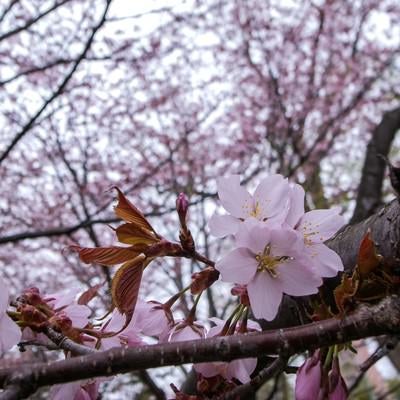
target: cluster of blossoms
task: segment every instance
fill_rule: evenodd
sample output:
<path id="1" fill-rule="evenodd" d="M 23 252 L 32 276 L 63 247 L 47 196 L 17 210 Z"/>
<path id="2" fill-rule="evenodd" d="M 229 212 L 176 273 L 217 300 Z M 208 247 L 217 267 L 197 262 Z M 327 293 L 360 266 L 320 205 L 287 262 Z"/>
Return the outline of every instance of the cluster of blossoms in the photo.
<path id="1" fill-rule="evenodd" d="M 334 277 L 343 267 L 340 257 L 324 244 L 343 224 L 338 208 L 305 212 L 304 205 L 305 192 L 300 185 L 290 183 L 280 175 L 273 175 L 263 180 L 252 196 L 241 186 L 238 175 L 218 180 L 218 192 L 221 203 L 229 214 L 212 216 L 209 224 L 212 234 L 218 237 L 234 235 L 236 247 L 215 264 L 196 252 L 194 240 L 186 223 L 189 200 L 182 194 L 178 197 L 177 208 L 180 224 L 179 243 L 170 242 L 158 234 L 140 211 L 118 189 L 118 203 L 114 212 L 125 222 L 115 229 L 118 239 L 124 245 L 98 248 L 73 247 L 85 263 L 95 262 L 105 265 L 122 264 L 113 278 L 111 289 L 114 310 L 109 318 L 97 323 L 90 321 L 91 310 L 86 304 L 96 295 L 78 294 L 77 290 L 45 296 L 36 288 L 27 289 L 17 300 L 14 318 L 18 325 L 6 314 L 9 299 L 5 284 L 0 280 L 0 352 L 7 350 L 20 341 L 22 327 L 22 340 L 51 346 L 47 328 L 51 328 L 73 341 L 94 351 L 122 347 L 136 347 L 157 341 L 161 343 L 187 341 L 261 331 L 259 324 L 248 319 L 250 307 L 256 318 L 272 320 L 276 317 L 283 295 L 302 296 L 315 294 L 322 283 L 322 277 Z M 205 268 L 193 275 L 191 284 L 164 303 L 137 300 L 143 270 L 156 258 L 167 256 L 192 258 L 207 264 Z M 223 281 L 234 283 L 232 294 L 240 296 L 239 304 L 227 320 L 210 318 L 211 329 L 195 319 L 197 305 L 202 293 L 216 281 L 219 275 Z M 226 362 L 201 363 L 194 366 L 206 390 L 211 381 L 220 385 L 216 393 L 224 392 L 229 387 L 248 382 L 257 365 L 256 357 Z M 96 399 L 101 378 L 87 381 L 58 385 L 51 389 L 52 399 Z M 174 319 L 173 306 L 188 291 L 197 296 L 189 313 L 184 319 Z M 301 399 L 302 378 L 317 375 L 314 358 L 299 373 L 296 398 Z M 338 366 L 333 362 L 330 376 L 337 376 Z M 315 387 L 320 386 L 315 377 Z"/>
<path id="2" fill-rule="evenodd" d="M 252 196 L 241 184 L 238 175 L 218 179 L 218 194 L 222 205 L 229 214 L 222 215 L 214 214 L 209 223 L 211 233 L 218 237 L 234 235 L 236 247 L 216 263 L 216 268 L 221 274 L 222 281 L 246 285 L 251 308 L 255 317 L 270 321 L 276 317 L 283 295 L 302 296 L 317 293 L 323 277 L 332 277 L 343 270 L 343 263 L 337 254 L 323 243 L 335 234 L 344 222 L 337 208 L 305 212 L 304 204 L 305 193 L 301 185 L 290 183 L 282 175 L 276 174 L 263 179 Z"/>

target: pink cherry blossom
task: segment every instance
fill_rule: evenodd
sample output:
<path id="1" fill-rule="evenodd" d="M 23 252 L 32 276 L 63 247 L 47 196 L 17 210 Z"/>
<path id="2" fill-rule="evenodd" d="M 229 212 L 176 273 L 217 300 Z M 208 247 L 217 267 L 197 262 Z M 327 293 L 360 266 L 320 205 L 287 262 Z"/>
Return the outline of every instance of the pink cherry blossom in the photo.
<path id="1" fill-rule="evenodd" d="M 4 281 L 0 277 L 0 355 L 6 351 L 10 349 L 20 341 L 21 337 L 21 330 L 11 318 L 6 313 L 9 301 L 9 295 L 7 287 Z"/>
<path id="2" fill-rule="evenodd" d="M 303 296 L 316 293 L 322 282 L 321 278 L 316 275 L 310 264 L 308 256 L 304 254 L 304 243 L 296 232 L 291 229 L 271 227 L 254 219 L 248 219 L 242 224 L 236 238 L 237 247 L 216 263 L 216 268 L 220 273 L 223 281 L 241 284 L 246 284 L 251 307 L 255 317 L 273 321 L 277 313 L 284 293 L 294 296 Z"/>
<path id="3" fill-rule="evenodd" d="M 156 336 L 158 337 L 163 334 L 164 331 L 169 331 L 173 324 L 173 317 L 171 312 L 169 308 L 163 304 L 155 301 L 148 302 L 141 302 L 136 305 L 134 317 L 138 328 L 144 335 L 152 336 Z"/>
<path id="4" fill-rule="evenodd" d="M 253 196 L 243 187 L 240 184 L 240 178 L 237 174 L 229 177 L 219 178 L 217 182 L 218 192 L 219 198 L 222 205 L 229 214 L 223 215 L 214 214 L 209 222 L 210 231 L 214 236 L 223 237 L 230 234 L 234 234 L 238 231 L 240 223 L 247 218 L 252 217 L 265 222 L 283 222 L 288 211 L 289 191 L 290 189 L 288 181 L 282 175 L 274 174 L 262 180 L 255 191 Z"/>
<path id="5" fill-rule="evenodd" d="M 318 399 L 321 387 L 322 368 L 320 356 L 320 351 L 318 350 L 309 358 L 304 362 L 302 366 L 298 369 L 296 377 L 295 390 L 295 400 L 303 400 Z"/>
<path id="6" fill-rule="evenodd" d="M 250 381 L 250 376 L 255 369 L 257 364 L 257 358 L 247 358 L 245 359 L 240 359 L 229 362 L 215 362 L 194 364 L 194 369 L 206 378 L 208 378 L 216 375 L 220 375 L 230 381 L 235 378 L 236 379 L 243 383 Z M 217 324 L 209 330 L 206 337 L 211 337 L 218 336 L 224 327 L 225 321 L 215 318 L 211 318 L 210 320 Z M 248 321 L 248 327 L 255 331 L 261 331 L 261 328 L 259 324 L 253 321 Z"/>
<path id="7" fill-rule="evenodd" d="M 169 331 L 167 339 L 170 342 L 188 341 L 202 339 L 205 337 L 205 328 L 201 325 L 195 321 L 193 322 L 182 320 L 184 321 L 177 322 L 171 330 Z"/>
<path id="8" fill-rule="evenodd" d="M 110 319 L 105 322 L 102 331 L 104 332 L 115 333 L 116 335 L 109 337 L 102 338 L 101 341 L 100 348 L 103 350 L 107 350 L 114 347 L 119 347 L 123 346 L 132 347 L 139 346 L 145 344 L 145 343 L 140 336 L 139 328 L 136 325 L 136 320 L 133 318 L 124 330 L 122 332 L 121 330 L 124 326 L 126 320 L 125 316 L 120 313 L 116 308 L 112 314 Z"/>
<path id="9" fill-rule="evenodd" d="M 99 380 L 95 380 L 88 382 L 84 383 L 80 382 L 74 382 L 53 386 L 50 391 L 50 396 L 51 400 L 96 400 L 98 397 Z"/>
<path id="10" fill-rule="evenodd" d="M 328 375 L 329 387 L 329 400 L 346 400 L 348 396 L 348 392 L 346 384 L 341 374 L 340 369 L 338 357 L 334 357 L 332 364 L 332 368 Z"/>
<path id="11" fill-rule="evenodd" d="M 339 214 L 341 210 L 337 207 L 331 209 L 315 210 L 310 211 L 304 214 L 304 191 L 301 186 L 296 184 L 291 187 L 290 193 L 290 205 L 288 214 L 285 223 L 296 230 L 304 240 L 305 245 L 305 249 L 315 267 L 316 272 L 322 277 L 331 277 L 336 276 L 339 271 L 343 271 L 343 264 L 338 254 L 323 244 L 327 240 L 333 236 L 344 224 L 344 218 Z"/>

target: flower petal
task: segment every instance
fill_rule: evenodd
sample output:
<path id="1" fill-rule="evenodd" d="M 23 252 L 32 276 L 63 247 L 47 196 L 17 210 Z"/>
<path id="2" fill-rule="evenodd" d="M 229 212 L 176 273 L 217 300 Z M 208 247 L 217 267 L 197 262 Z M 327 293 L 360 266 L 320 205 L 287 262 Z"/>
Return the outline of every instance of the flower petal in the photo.
<path id="1" fill-rule="evenodd" d="M 286 222 L 290 227 L 294 228 L 304 214 L 305 210 L 304 208 L 305 192 L 303 188 L 298 184 L 290 184 L 289 198 L 290 198 L 288 215 L 286 217 Z"/>
<path id="2" fill-rule="evenodd" d="M 87 306 L 83 305 L 74 304 L 68 306 L 64 309 L 63 310 L 71 320 L 72 321 L 72 325 L 77 328 L 83 328 L 87 325 L 89 316 L 90 316 L 91 312 L 89 308 Z"/>
<path id="3" fill-rule="evenodd" d="M 307 241 L 314 243 L 321 243 L 332 237 L 344 224 L 344 218 L 339 213 L 341 208 L 335 207 L 335 208 L 323 210 L 315 210 L 307 212 L 301 219 L 297 230 L 303 233 Z"/>
<path id="4" fill-rule="evenodd" d="M 257 268 L 257 262 L 254 255 L 248 249 L 244 248 L 238 248 L 233 250 L 223 257 L 221 260 L 216 263 L 216 268 L 221 274 L 221 279 L 226 282 L 245 284 L 249 282 L 253 277 L 256 272 Z"/>
<path id="5" fill-rule="evenodd" d="M 270 241 L 270 236 L 271 231 L 268 226 L 264 223 L 259 221 L 254 218 L 250 218 L 245 221 L 240 226 L 236 236 L 236 245 L 239 247 L 248 248 L 255 254 L 263 252 L 266 246 Z"/>
<path id="6" fill-rule="evenodd" d="M 9 294 L 7 286 L 0 276 L 0 315 L 4 312 L 5 312 L 8 306 L 9 300 Z"/>
<path id="7" fill-rule="evenodd" d="M 171 342 L 189 341 L 202 339 L 205 337 L 204 328 L 198 325 L 195 327 L 191 325 L 187 325 L 183 327 L 182 327 L 178 325 L 178 326 L 174 328 L 171 332 L 169 339 L 170 343 Z"/>
<path id="8" fill-rule="evenodd" d="M 282 229 L 273 229 L 271 232 L 271 254 L 275 256 L 295 256 L 299 253 L 301 254 L 304 250 L 304 241 L 300 234 L 296 230 L 290 229 L 280 228 Z"/>
<path id="9" fill-rule="evenodd" d="M 339 255 L 334 251 L 329 248 L 323 244 L 314 244 L 309 246 L 306 246 L 306 250 L 315 265 L 315 270 L 318 275 L 322 277 L 333 277 L 337 275 L 339 271 L 343 271 L 344 267 L 341 259 Z"/>
<path id="10" fill-rule="evenodd" d="M 245 218 L 250 215 L 253 210 L 253 205 L 254 205 L 252 197 L 247 191 L 244 187 L 240 186 L 240 179 L 239 175 L 233 175 L 229 177 L 219 178 L 217 182 L 218 194 L 220 200 L 223 207 L 231 214 L 235 217 L 240 218 Z"/>
<path id="11" fill-rule="evenodd" d="M 276 317 L 282 298 L 282 285 L 279 280 L 270 276 L 268 272 L 258 272 L 253 279 L 247 286 L 250 303 L 253 313 L 256 318 L 263 318 L 271 322 Z"/>
<path id="12" fill-rule="evenodd" d="M 289 198 L 288 196 L 289 192 L 289 185 L 287 180 L 282 175 L 274 174 L 262 180 L 255 192 L 254 197 L 255 206 L 258 211 L 257 215 L 259 219 L 276 217 L 280 214 L 285 214 Z M 282 219 L 284 219 L 284 215 Z"/>
<path id="13" fill-rule="evenodd" d="M 241 359 L 235 360 L 229 363 L 226 372 L 226 379 L 230 380 L 234 378 L 238 379 L 241 383 L 246 383 L 250 381 L 250 376 L 255 369 L 257 364 L 257 358 L 248 358 L 246 359 Z"/>
<path id="14" fill-rule="evenodd" d="M 208 223 L 210 231 L 212 235 L 221 238 L 231 234 L 236 234 L 238 228 L 241 223 L 240 220 L 230 215 L 219 215 L 215 213 L 210 219 Z"/>
<path id="15" fill-rule="evenodd" d="M 318 292 L 318 288 L 322 283 L 322 279 L 311 271 L 307 265 L 308 264 L 303 264 L 296 260 L 290 260 L 279 265 L 278 270 L 278 278 L 282 283 L 283 292 L 289 295 L 298 296 L 303 296 L 313 294 Z"/>
<path id="16" fill-rule="evenodd" d="M 4 315 L 0 315 L 0 356 L 6 351 L 10 349 L 20 341 L 22 335 L 21 330 L 11 318 L 6 314 L 2 314 Z"/>
<path id="17" fill-rule="evenodd" d="M 209 362 L 207 363 L 201 363 L 193 365 L 194 368 L 196 372 L 202 375 L 203 377 L 208 378 L 219 374 L 219 370 L 216 363 Z"/>
<path id="18" fill-rule="evenodd" d="M 50 398 L 53 400 L 58 400 L 75 399 L 78 394 L 78 392 L 82 390 L 79 382 L 72 382 L 70 383 L 53 386 L 50 390 Z"/>

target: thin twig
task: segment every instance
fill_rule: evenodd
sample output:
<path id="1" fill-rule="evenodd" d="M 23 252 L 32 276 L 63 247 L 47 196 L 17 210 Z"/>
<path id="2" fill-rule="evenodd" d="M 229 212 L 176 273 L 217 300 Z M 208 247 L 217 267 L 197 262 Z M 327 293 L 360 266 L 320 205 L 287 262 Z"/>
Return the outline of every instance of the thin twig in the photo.
<path id="1" fill-rule="evenodd" d="M 105 22 L 107 13 L 109 9 L 112 0 L 107 0 L 105 8 L 102 17 L 96 26 L 92 30 L 91 34 L 85 45 L 83 50 L 76 60 L 71 69 L 54 92 L 44 103 L 38 111 L 32 116 L 28 122 L 15 137 L 0 156 L 0 165 L 5 160 L 11 151 L 17 144 L 30 130 L 36 123 L 39 118 L 46 109 L 57 97 L 61 95 L 80 64 L 86 56 L 94 40 L 95 35 Z"/>

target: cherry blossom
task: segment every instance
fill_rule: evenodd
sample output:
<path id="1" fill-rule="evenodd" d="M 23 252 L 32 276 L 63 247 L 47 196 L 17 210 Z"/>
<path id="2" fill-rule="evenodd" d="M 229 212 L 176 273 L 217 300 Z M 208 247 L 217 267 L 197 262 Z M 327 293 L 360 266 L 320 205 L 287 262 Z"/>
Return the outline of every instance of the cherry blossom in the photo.
<path id="1" fill-rule="evenodd" d="M 205 338 L 205 328 L 201 325 L 195 321 L 194 322 L 183 320 L 184 321 L 177 322 L 173 328 L 169 332 L 167 338 L 168 342 L 174 342 L 196 340 Z"/>
<path id="2" fill-rule="evenodd" d="M 126 321 L 126 317 L 120 313 L 116 308 L 110 317 L 104 324 L 102 331 L 109 333 L 115 333 L 114 336 L 102 338 L 100 344 L 100 348 L 103 350 L 107 350 L 114 347 L 119 347 L 123 346 L 132 347 L 139 346 L 145 344 L 145 343 L 140 336 L 139 328 L 137 326 L 137 322 L 135 318 L 132 318 L 128 325 L 124 328 Z"/>
<path id="3" fill-rule="evenodd" d="M 323 243 L 334 235 L 344 224 L 344 219 L 340 214 L 340 208 L 336 207 L 329 209 L 314 210 L 304 213 L 304 190 L 297 184 L 292 186 L 290 193 L 290 202 L 289 211 L 284 223 L 295 229 L 304 240 L 305 246 L 305 250 L 315 266 L 317 273 L 322 277 L 331 277 L 336 276 L 339 271 L 343 271 L 343 264 L 338 254 L 329 248 Z"/>
<path id="4" fill-rule="evenodd" d="M 7 287 L 4 281 L 0 278 L 0 354 L 1 354 L 10 349 L 20 341 L 21 337 L 21 331 L 12 319 L 6 313 L 8 305 L 9 299 L 9 295 Z"/>
<path id="5" fill-rule="evenodd" d="M 252 217 L 264 222 L 283 222 L 288 211 L 289 191 L 290 189 L 288 181 L 282 175 L 274 174 L 263 179 L 256 189 L 253 196 L 243 187 L 240 184 L 240 179 L 239 175 L 234 175 L 218 179 L 217 183 L 219 199 L 222 205 L 229 214 L 223 215 L 214 214 L 209 222 L 210 231 L 214 236 L 221 237 L 231 234 L 237 233 L 241 221 L 246 219 Z"/>
<path id="6" fill-rule="evenodd" d="M 254 219 L 249 219 L 242 224 L 236 238 L 236 248 L 230 252 L 217 262 L 216 268 L 220 273 L 223 281 L 247 285 L 247 289 L 252 311 L 256 318 L 263 318 L 267 320 L 273 320 L 277 313 L 284 293 L 295 296 L 309 295 L 317 292 L 319 287 L 323 282 L 310 265 L 309 258 L 304 252 L 304 243 L 294 231 L 290 229 L 275 227 L 271 228 L 266 224 L 261 223 Z"/>
<path id="7" fill-rule="evenodd" d="M 204 377 L 207 378 L 217 375 L 221 375 L 230 382 L 234 378 L 243 383 L 250 381 L 250 376 L 255 369 L 257 364 L 257 358 L 247 358 L 245 359 L 240 359 L 229 362 L 219 362 L 201 363 L 194 365 L 194 369 Z M 220 335 L 225 323 L 223 320 L 216 318 L 209 319 L 216 324 L 216 325 L 209 330 L 206 336 L 207 338 Z M 259 324 L 253 321 L 247 321 L 248 327 L 253 331 L 261 331 L 261 328 Z"/>
<path id="8" fill-rule="evenodd" d="M 150 301 L 148 302 L 139 302 L 136 307 L 135 311 L 134 318 L 139 329 L 142 334 L 150 336 L 161 336 L 165 332 L 171 329 L 173 322 L 173 317 L 171 312 L 169 308 L 163 304 L 155 301 Z"/>
<path id="9" fill-rule="evenodd" d="M 73 382 L 52 387 L 50 392 L 50 396 L 51 400 L 96 400 L 98 397 L 99 380 L 95 380 L 84 383 L 80 382 Z"/>

